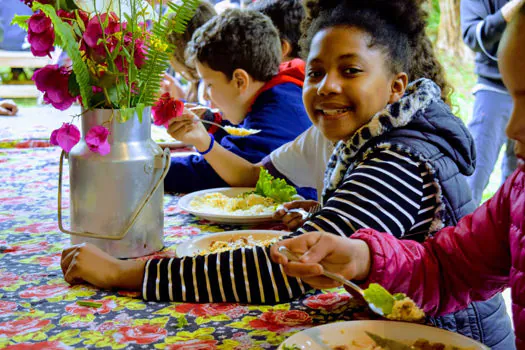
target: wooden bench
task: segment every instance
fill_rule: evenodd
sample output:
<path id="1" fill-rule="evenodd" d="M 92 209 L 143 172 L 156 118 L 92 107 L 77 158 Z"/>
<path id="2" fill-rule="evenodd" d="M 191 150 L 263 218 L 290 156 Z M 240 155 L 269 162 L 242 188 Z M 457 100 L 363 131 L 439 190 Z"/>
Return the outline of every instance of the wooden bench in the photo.
<path id="1" fill-rule="evenodd" d="M 0 67 L 21 68 L 40 68 L 53 62 L 53 59 L 48 57 L 34 57 L 30 51 L 10 51 L 0 50 Z M 37 97 L 41 94 L 36 88 L 34 84 L 26 84 L 22 85 L 12 84 L 0 84 L 0 98 L 14 98 L 33 97 Z"/>

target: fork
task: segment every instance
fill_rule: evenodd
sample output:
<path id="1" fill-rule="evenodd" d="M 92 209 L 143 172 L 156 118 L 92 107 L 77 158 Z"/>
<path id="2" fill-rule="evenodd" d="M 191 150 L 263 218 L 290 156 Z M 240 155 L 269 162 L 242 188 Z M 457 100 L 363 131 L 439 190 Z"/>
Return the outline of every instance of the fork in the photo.
<path id="1" fill-rule="evenodd" d="M 309 208 L 307 211 L 302 208 L 300 208 L 286 209 L 283 205 L 279 208 L 285 210 L 285 212 L 290 213 L 296 212 L 300 214 L 301 214 L 302 218 L 303 221 L 308 220 L 316 213 L 321 209 L 321 205 L 322 204 L 318 203 L 317 204 Z"/>

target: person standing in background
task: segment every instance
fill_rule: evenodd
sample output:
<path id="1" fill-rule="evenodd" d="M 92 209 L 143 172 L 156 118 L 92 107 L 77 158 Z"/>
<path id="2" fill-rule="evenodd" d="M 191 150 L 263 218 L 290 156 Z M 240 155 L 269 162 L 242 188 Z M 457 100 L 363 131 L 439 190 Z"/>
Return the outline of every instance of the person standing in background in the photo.
<path id="1" fill-rule="evenodd" d="M 479 205 L 484 190 L 488 183 L 498 157 L 502 145 L 507 144 L 502 164 L 502 184 L 516 168 L 516 160 L 513 142 L 505 137 L 505 126 L 508 122 L 513 107 L 512 100 L 501 79 L 501 75 L 498 68 L 496 54 L 500 40 L 508 22 L 512 20 L 525 0 L 461 0 L 461 26 L 464 43 L 476 53 L 475 64 L 475 73 L 479 76 L 473 92 L 475 99 L 472 118 L 469 122 L 468 127 L 473 136 L 477 155 L 475 172 L 468 180 L 475 203 Z"/>

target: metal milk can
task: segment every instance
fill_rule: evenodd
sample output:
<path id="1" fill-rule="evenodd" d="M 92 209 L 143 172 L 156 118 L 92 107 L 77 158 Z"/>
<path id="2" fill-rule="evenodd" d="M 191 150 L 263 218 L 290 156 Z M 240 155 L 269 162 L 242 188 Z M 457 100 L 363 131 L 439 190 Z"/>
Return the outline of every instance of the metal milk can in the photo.
<path id="1" fill-rule="evenodd" d="M 170 166 L 170 156 L 168 148 L 164 152 L 151 138 L 151 107 L 144 110 L 141 123 L 136 114 L 124 123 L 118 122 L 120 110 L 100 109 L 84 111 L 81 118 L 81 139 L 68 155 L 70 183 L 70 230 L 63 227 L 61 214 L 62 186 L 62 169 L 65 152 L 62 152 L 60 163 L 58 206 L 59 226 L 60 230 L 71 235 L 71 244 L 90 242 L 115 257 L 128 258 L 148 255 L 163 248 L 163 229 L 164 223 L 163 200 L 164 190 L 163 181 Z M 102 156 L 89 150 L 84 138 L 88 131 L 95 125 L 102 125 L 108 128 L 110 132 L 108 139 L 112 149 L 109 154 Z"/>

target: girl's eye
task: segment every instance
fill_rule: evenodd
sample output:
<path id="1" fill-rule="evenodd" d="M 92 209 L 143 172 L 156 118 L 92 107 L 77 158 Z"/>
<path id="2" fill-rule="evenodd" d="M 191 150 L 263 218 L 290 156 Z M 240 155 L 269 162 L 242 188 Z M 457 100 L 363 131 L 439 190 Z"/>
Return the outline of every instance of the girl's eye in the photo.
<path id="1" fill-rule="evenodd" d="M 346 75 L 355 75 L 363 71 L 360 70 L 360 69 L 352 67 L 348 68 L 343 69 L 343 73 Z"/>

